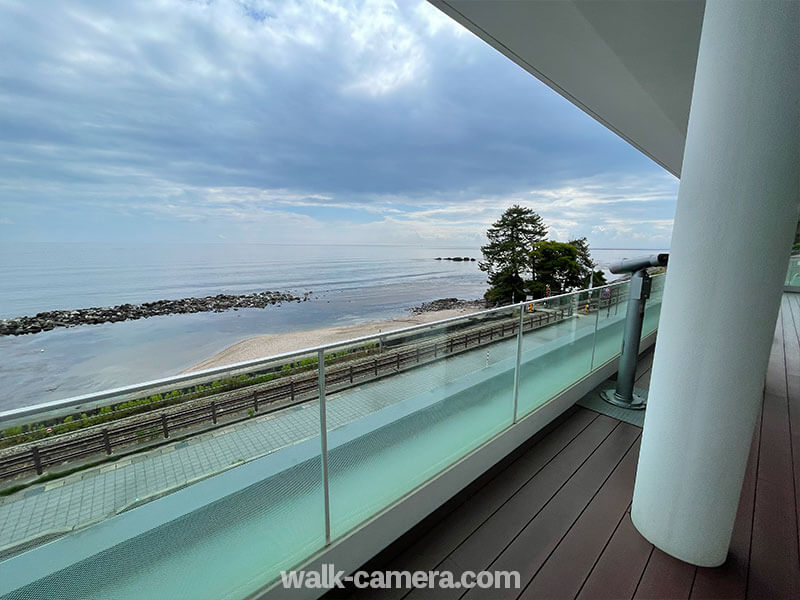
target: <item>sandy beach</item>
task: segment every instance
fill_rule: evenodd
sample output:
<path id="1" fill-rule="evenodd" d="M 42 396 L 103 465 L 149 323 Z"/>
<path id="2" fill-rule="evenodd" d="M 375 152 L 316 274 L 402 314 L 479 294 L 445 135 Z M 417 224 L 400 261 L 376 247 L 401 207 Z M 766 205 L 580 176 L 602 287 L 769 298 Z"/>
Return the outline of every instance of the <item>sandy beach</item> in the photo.
<path id="1" fill-rule="evenodd" d="M 261 336 L 246 339 L 231 346 L 211 357 L 181 372 L 187 373 L 298 350 L 377 333 L 384 333 L 416 325 L 469 314 L 481 310 L 476 307 L 441 310 L 409 315 L 388 320 L 371 322 L 355 325 Z"/>

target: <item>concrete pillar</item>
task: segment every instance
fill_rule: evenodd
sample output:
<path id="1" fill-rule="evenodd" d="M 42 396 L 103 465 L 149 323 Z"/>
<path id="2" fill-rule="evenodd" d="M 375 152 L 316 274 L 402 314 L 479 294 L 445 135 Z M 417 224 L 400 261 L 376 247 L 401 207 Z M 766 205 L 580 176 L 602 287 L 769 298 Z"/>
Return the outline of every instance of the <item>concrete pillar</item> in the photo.
<path id="1" fill-rule="evenodd" d="M 726 559 L 763 385 L 800 198 L 800 1 L 755 2 L 707 0 L 704 18 L 670 256 L 632 508 L 632 523 L 655 546 L 682 560 L 701 566 L 720 566 Z"/>

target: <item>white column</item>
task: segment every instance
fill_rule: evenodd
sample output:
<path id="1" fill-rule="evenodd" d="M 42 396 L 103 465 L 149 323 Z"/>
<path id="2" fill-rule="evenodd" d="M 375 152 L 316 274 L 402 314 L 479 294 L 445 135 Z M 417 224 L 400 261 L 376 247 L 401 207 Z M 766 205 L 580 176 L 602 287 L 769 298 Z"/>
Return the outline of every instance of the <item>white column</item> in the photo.
<path id="1" fill-rule="evenodd" d="M 632 508 L 632 520 L 639 531 L 658 548 L 682 560 L 701 566 L 720 566 L 726 559 L 763 385 L 800 198 L 800 2 L 707 0 L 704 18 L 670 256 Z"/>

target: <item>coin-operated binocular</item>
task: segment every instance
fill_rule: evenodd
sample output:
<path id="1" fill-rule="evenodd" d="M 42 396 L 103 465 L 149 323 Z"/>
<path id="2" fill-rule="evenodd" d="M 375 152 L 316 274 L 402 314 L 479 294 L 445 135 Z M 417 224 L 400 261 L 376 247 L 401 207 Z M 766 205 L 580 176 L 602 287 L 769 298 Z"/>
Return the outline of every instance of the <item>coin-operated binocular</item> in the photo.
<path id="1" fill-rule="evenodd" d="M 634 389 L 634 382 L 646 301 L 650 297 L 651 279 L 647 272 L 647 268 L 667 265 L 668 253 L 622 260 L 610 266 L 610 271 L 615 274 L 632 273 L 630 282 L 629 295 L 616 390 L 604 390 L 601 394 L 604 400 L 615 405 L 631 409 L 643 409 L 646 404 L 646 393 Z"/>

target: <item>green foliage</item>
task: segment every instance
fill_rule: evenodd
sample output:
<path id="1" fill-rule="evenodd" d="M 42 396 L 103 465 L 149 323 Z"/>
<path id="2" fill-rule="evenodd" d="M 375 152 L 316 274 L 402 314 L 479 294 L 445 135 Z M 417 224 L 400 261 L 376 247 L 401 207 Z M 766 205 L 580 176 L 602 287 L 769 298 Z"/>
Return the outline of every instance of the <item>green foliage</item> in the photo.
<path id="1" fill-rule="evenodd" d="M 501 304 L 513 302 L 511 300 L 522 300 L 525 296 L 525 283 L 523 279 L 513 273 L 506 271 L 489 274 L 488 282 L 490 286 L 484 297 L 489 302 Z"/>
<path id="2" fill-rule="evenodd" d="M 3 432 L 3 437 L 10 437 L 18 435 L 22 435 L 23 431 L 21 426 L 16 426 L 7 428 Z"/>
<path id="3" fill-rule="evenodd" d="M 574 244 L 552 241 L 539 241 L 534 243 L 534 247 L 531 253 L 531 261 L 535 275 L 535 279 L 528 284 L 533 296 L 537 298 L 543 297 L 548 285 L 552 294 L 558 294 L 580 284 L 580 278 L 584 272 L 579 260 L 579 251 Z M 589 283 L 586 278 L 583 283 Z M 589 272 L 585 273 L 588 278 Z"/>
<path id="4" fill-rule="evenodd" d="M 599 270 L 593 271 L 592 280 L 592 287 L 599 287 L 603 286 L 607 284 L 606 278 L 603 272 Z"/>
<path id="5" fill-rule="evenodd" d="M 479 267 L 488 274 L 488 281 L 490 288 L 486 295 L 487 299 L 496 302 L 525 299 L 522 282 L 526 274 L 531 274 L 530 254 L 534 243 L 546 238 L 547 230 L 540 216 L 531 209 L 514 205 L 505 211 L 501 217 L 487 232 L 489 243 L 481 248 L 484 260 L 479 263 Z"/>
<path id="6" fill-rule="evenodd" d="M 589 279 L 591 275 L 593 280 L 596 275 L 594 270 L 595 264 L 591 259 L 589 246 L 586 237 L 575 239 L 567 242 L 576 248 L 577 252 L 577 262 L 580 268 L 565 284 L 566 289 L 584 288 L 588 287 Z M 603 283 L 605 282 L 601 271 L 599 276 L 603 277 Z"/>

